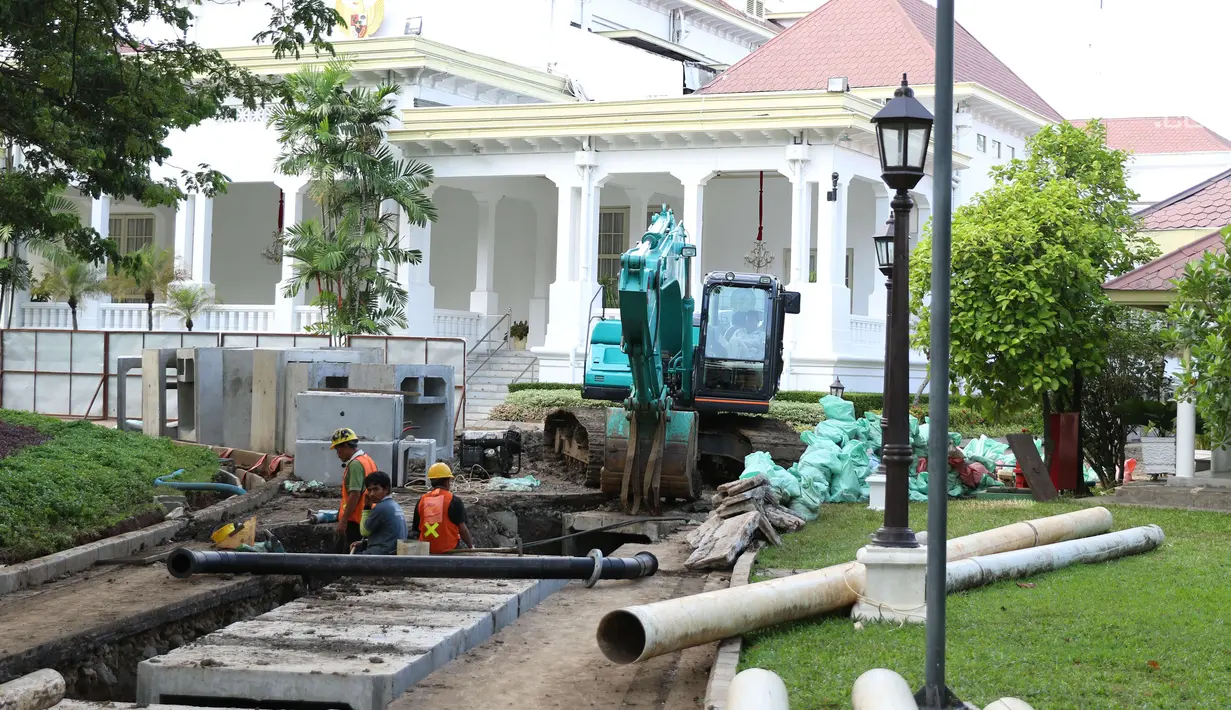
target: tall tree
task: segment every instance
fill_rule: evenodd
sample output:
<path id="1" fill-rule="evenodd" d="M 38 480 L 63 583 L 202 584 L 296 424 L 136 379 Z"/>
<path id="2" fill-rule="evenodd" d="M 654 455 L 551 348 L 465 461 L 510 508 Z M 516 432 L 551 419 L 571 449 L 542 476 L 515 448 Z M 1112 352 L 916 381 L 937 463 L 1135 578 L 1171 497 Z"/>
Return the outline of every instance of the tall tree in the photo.
<path id="1" fill-rule="evenodd" d="M 1026 157 L 992 169 L 994 185 L 954 212 L 952 227 L 951 373 L 955 386 L 965 393 L 978 393 L 984 409 L 999 411 L 1021 410 L 1041 401 L 1046 409 L 1076 407 L 1075 387 L 1080 377 L 1098 375 L 1109 349 L 1104 311 L 1109 301 L 1101 289 L 1102 283 L 1157 255 L 1157 246 L 1137 233 L 1130 206 L 1136 195 L 1125 183 L 1126 153 L 1106 147 L 1105 127 L 1096 121 L 1083 130 L 1066 123 L 1044 128 L 1027 142 Z M 929 310 L 924 301 L 931 289 L 930 233 L 923 236 L 911 259 L 912 310 L 920 319 L 913 341 L 923 350 L 929 347 Z"/>
<path id="2" fill-rule="evenodd" d="M 183 169 L 179 179 L 153 180 L 150 164 L 164 165 L 171 156 L 164 144 L 170 132 L 189 128 L 206 120 L 234 117 L 239 106 L 250 108 L 283 97 L 280 80 L 256 76 L 225 61 L 217 52 L 186 40 L 201 1 L 159 0 L 0 0 L 0 132 L 8 159 L 0 176 L 0 219 L 17 235 L 39 232 L 61 242 L 84 259 L 92 261 L 120 257 L 106 236 L 56 213 L 44 198 L 72 184 L 91 197 L 106 193 L 117 199 L 134 198 L 148 205 L 173 205 L 186 188 L 213 192 L 223 187 L 226 177 L 204 165 Z M 333 51 L 326 38 L 342 19 L 326 0 L 284 0 L 266 4 L 270 9 L 270 24 L 252 40 L 269 43 L 277 57 L 297 57 L 304 48 Z M 152 39 L 150 35 L 164 34 L 170 39 Z"/>
<path id="3" fill-rule="evenodd" d="M 286 78 L 291 101 L 273 108 L 270 123 L 279 131 L 282 148 L 276 167 L 284 174 L 306 176 L 311 180 L 309 194 L 321 207 L 322 219 L 308 219 L 285 230 L 283 257 L 296 261 L 295 276 L 284 290 L 291 297 L 314 285 L 319 293 L 314 302 L 322 310 L 323 320 L 309 328 L 314 332 L 327 333 L 338 343 L 355 333 L 389 333 L 393 327 L 406 327 L 407 292 L 397 281 L 396 266 L 420 263 L 420 251 L 401 248 L 398 231 L 398 214 L 385 206 L 398 205 L 410 224 L 423 225 L 435 219 L 435 209 L 425 191 L 432 179 L 432 170 L 421 162 L 398 160 L 385 140 L 384 127 L 395 123 L 397 85 L 385 83 L 377 87 L 345 87 L 351 75 L 345 61 L 335 60 L 324 67 L 304 69 Z"/>
<path id="4" fill-rule="evenodd" d="M 1215 449 L 1231 445 L 1231 225 L 1222 230 L 1223 249 L 1206 251 L 1202 259 L 1186 263 L 1184 276 L 1176 281 L 1177 296 L 1167 312 L 1173 326 L 1169 333 L 1169 342 L 1177 352 L 1187 353 L 1176 394 L 1179 398 L 1191 397 L 1205 424 L 1205 431 Z"/>

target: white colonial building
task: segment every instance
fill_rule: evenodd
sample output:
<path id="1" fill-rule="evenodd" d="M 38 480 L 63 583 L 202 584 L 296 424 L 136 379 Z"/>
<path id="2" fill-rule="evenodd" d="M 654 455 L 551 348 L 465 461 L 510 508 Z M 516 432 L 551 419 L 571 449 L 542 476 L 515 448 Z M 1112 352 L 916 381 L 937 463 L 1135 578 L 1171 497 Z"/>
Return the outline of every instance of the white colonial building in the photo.
<path id="1" fill-rule="evenodd" d="M 753 270 L 744 259 L 760 229 L 775 261 L 766 268 L 803 294 L 801 315 L 790 317 L 787 387 L 825 389 L 837 373 L 851 390 L 879 390 L 886 296 L 871 242 L 889 217 L 889 194 L 880 179 L 871 118 L 906 73 L 922 101 L 932 103 L 934 7 L 920 0 L 831 0 L 809 15 L 775 11 L 776 2 L 691 0 L 339 0 L 344 17 L 357 17 L 365 36 L 336 42 L 337 52 L 352 59 L 356 82 L 399 82 L 402 122 L 387 138 L 403 155 L 433 166 L 438 220 L 427 228 L 401 226 L 404 243 L 423 252 L 423 262 L 399 273 L 411 296 L 408 334 L 465 337 L 473 342 L 503 316 L 527 321 L 542 380 L 578 381 L 590 319 L 604 309 L 600 284 L 618 270 L 618 258 L 661 204 L 672 206 L 698 247 L 701 270 Z M 316 316 L 303 300 L 284 297 L 279 285 L 294 268 L 270 256 L 275 231 L 320 212 L 306 196 L 306 181 L 275 172 L 276 136 L 260 110 L 233 122 L 205 124 L 169 139 L 173 154 L 165 175 L 206 162 L 232 179 L 228 191 L 213 198 L 194 194 L 174 208 L 147 208 L 125 201 L 80 199 L 82 217 L 129 251 L 148 243 L 172 249 L 195 281 L 212 285 L 221 303 L 197 329 L 297 333 Z M 954 185 L 938 188 L 926 177 L 913 195 L 918 206 L 910 228 L 916 236 L 930 215 L 933 189 L 953 189 L 958 204 L 988 185 L 988 169 L 1021 154 L 1027 137 L 1061 116 L 959 26 L 957 36 Z M 268 20 L 263 4 L 203 4 L 188 38 L 216 48 L 235 63 L 261 73 L 285 74 L 324 58 L 278 61 L 250 40 Z M 89 303 L 81 326 L 108 330 L 141 328 L 140 304 Z M 19 305 L 13 326 L 67 327 L 63 304 Z"/>

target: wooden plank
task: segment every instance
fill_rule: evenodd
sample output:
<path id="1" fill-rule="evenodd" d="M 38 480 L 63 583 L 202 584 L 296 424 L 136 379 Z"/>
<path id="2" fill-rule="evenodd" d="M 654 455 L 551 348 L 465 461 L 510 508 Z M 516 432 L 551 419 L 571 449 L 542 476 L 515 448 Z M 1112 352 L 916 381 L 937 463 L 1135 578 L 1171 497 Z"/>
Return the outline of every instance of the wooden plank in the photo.
<path id="1" fill-rule="evenodd" d="M 769 481 L 762 473 L 747 479 L 741 479 L 720 485 L 717 489 L 718 493 L 723 496 L 733 496 L 743 492 L 749 490 L 762 486 L 769 486 Z"/>
<path id="2" fill-rule="evenodd" d="M 1046 470 L 1038 451 L 1035 446 L 1032 434 L 1010 434 L 1006 438 L 1029 485 L 1032 497 L 1035 501 L 1044 502 L 1057 499 L 1059 495 Z"/>

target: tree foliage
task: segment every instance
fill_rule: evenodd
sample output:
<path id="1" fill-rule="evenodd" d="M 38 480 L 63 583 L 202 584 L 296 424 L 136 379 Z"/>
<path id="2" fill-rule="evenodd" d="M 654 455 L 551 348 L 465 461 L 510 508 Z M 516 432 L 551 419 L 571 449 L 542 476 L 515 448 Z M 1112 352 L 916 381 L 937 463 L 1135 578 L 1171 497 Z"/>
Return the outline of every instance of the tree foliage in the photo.
<path id="1" fill-rule="evenodd" d="M 1097 474 L 1103 486 L 1108 489 L 1116 484 L 1117 470 L 1124 462 L 1126 437 L 1129 430 L 1143 423 L 1142 410 L 1146 404 L 1163 398 L 1166 384 L 1165 363 L 1169 348 L 1166 337 L 1166 320 L 1157 314 L 1122 306 L 1110 306 L 1105 311 L 1103 325 L 1109 344 L 1105 363 L 1097 375 L 1083 379 L 1081 406 L 1082 416 L 1082 447 L 1085 458 Z"/>
<path id="2" fill-rule="evenodd" d="M 1206 252 L 1201 259 L 1187 262 L 1183 277 L 1176 281 L 1177 295 L 1167 313 L 1174 327 L 1168 332 L 1169 342 L 1178 352 L 1188 352 L 1176 394 L 1178 398 L 1191 398 L 1206 424 L 1205 430 L 1215 448 L 1231 445 L 1231 226 L 1222 229 L 1223 243 L 1221 250 Z"/>
<path id="3" fill-rule="evenodd" d="M 135 293 L 142 297 L 147 307 L 147 326 L 149 331 L 153 331 L 153 321 L 154 303 L 157 298 L 166 298 L 168 290 L 172 283 L 187 277 L 186 273 L 176 267 L 174 256 L 171 250 L 156 248 L 152 243 L 131 254 L 109 277 L 109 289 L 115 297 L 128 297 Z"/>
<path id="4" fill-rule="evenodd" d="M 48 270 L 33 288 L 32 293 L 65 302 L 70 307 L 72 330 L 78 330 L 78 306 L 83 299 L 93 296 L 107 293 L 106 273 L 103 269 L 80 259 L 57 244 L 44 245 L 39 251 L 47 261 Z"/>
<path id="5" fill-rule="evenodd" d="M 284 174 L 310 177 L 309 195 L 321 205 L 322 219 L 308 219 L 285 230 L 283 257 L 294 261 L 294 276 L 283 290 L 292 297 L 314 285 L 319 292 L 313 303 L 321 309 L 323 320 L 308 327 L 311 332 L 328 334 L 338 343 L 355 333 L 389 333 L 393 327 L 406 327 L 407 291 L 397 282 L 396 266 L 420 263 L 421 253 L 401 247 L 397 212 L 384 209 L 389 205 L 397 205 L 411 225 L 423 225 L 436 218 L 435 209 L 425 191 L 433 177 L 430 167 L 417 162 L 399 160 L 385 141 L 384 127 L 396 119 L 393 99 L 400 87 L 387 83 L 374 88 L 346 88 L 350 73 L 346 63 L 336 59 L 323 68 L 302 69 L 286 80 L 293 101 L 272 111 L 271 124 L 278 130 L 282 147 L 277 167 Z"/>
<path id="6" fill-rule="evenodd" d="M 90 262 L 119 256 L 111 242 L 76 220 L 57 214 L 43 199 L 73 184 L 90 197 L 106 193 L 117 200 L 131 197 L 148 205 L 171 205 L 189 189 L 213 192 L 224 187 L 225 177 L 206 166 L 179 166 L 180 178 L 153 179 L 150 164 L 167 165 L 171 156 L 164 143 L 171 131 L 187 129 L 209 119 L 232 118 L 240 106 L 251 108 L 284 97 L 279 79 L 257 76 L 224 60 L 218 52 L 185 40 L 201 3 L 175 0 L 0 0 L 0 107 L 0 132 L 10 168 L 0 176 L 0 220 L 19 234 L 37 232 L 53 237 Z M 333 51 L 326 38 L 342 19 L 325 0 L 286 0 L 270 4 L 269 26 L 252 39 L 270 44 L 277 57 L 297 56 L 306 48 Z"/>
<path id="7" fill-rule="evenodd" d="M 188 331 L 192 331 L 194 326 L 194 319 L 202 313 L 211 308 L 215 302 L 208 288 L 200 284 L 188 283 L 179 283 L 168 286 L 166 290 L 166 301 L 160 309 L 163 313 L 180 318 Z"/>
<path id="8" fill-rule="evenodd" d="M 1125 183 L 1125 152 L 1106 148 L 1103 124 L 1094 123 L 1083 130 L 1066 123 L 1043 129 L 1027 142 L 1026 157 L 992 169 L 994 185 L 954 212 L 952 225 L 951 370 L 954 385 L 967 394 L 980 393 L 979 403 L 993 410 L 1022 410 L 1053 392 L 1070 393 L 1077 376 L 1096 376 L 1106 359 L 1108 344 L 1102 315 L 1108 301 L 1101 288 L 1104 282 L 1157 255 L 1157 247 L 1136 233 L 1130 205 L 1137 195 Z M 911 256 L 911 311 L 920 318 L 913 343 L 922 350 L 930 350 L 929 310 L 924 301 L 931 289 L 930 228 Z"/>

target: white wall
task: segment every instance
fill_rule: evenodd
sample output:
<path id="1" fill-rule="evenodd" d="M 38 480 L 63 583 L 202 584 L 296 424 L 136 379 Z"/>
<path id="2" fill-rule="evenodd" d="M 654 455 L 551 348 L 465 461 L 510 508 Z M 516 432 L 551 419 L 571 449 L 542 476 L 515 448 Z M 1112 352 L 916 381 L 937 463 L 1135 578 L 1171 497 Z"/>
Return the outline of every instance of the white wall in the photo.
<path id="1" fill-rule="evenodd" d="M 878 279 L 883 281 L 884 277 L 879 271 L 873 239 L 873 235 L 885 233 L 884 218 L 876 216 L 876 195 L 872 185 L 862 180 L 853 180 L 846 189 L 847 249 L 854 248 L 854 271 L 851 288 L 853 300 L 851 315 L 878 317 L 884 317 L 885 313 L 868 313 L 868 304 Z"/>
<path id="2" fill-rule="evenodd" d="M 753 246 L 757 234 L 758 218 L 758 178 L 741 176 L 737 178 L 714 177 L 706 185 L 704 194 L 705 214 L 701 251 L 702 273 L 727 270 L 747 272 L 755 271 L 743 258 Z M 783 278 L 788 267 L 783 263 L 783 251 L 790 246 L 791 222 L 791 183 L 779 173 L 766 170 L 765 178 L 763 236 L 766 246 L 774 257 L 774 262 L 763 271 Z"/>
<path id="3" fill-rule="evenodd" d="M 272 244 L 278 223 L 279 201 L 279 188 L 271 183 L 239 183 L 229 185 L 227 193 L 217 196 L 213 203 L 213 229 L 211 277 L 219 303 L 235 305 L 272 305 L 275 301 L 275 288 L 281 276 L 281 265 L 263 257 L 263 251 Z"/>
<path id="4" fill-rule="evenodd" d="M 1018 158 L 1025 158 L 1025 137 L 1004 131 L 985 122 L 976 114 L 973 119 L 971 130 L 965 135 L 955 139 L 955 150 L 972 157 L 970 168 L 962 170 L 960 189 L 958 196 L 959 204 L 966 204 L 978 193 L 994 184 L 988 172 L 992 167 L 1010 162 L 1010 148 L 1014 149 Z M 985 135 L 985 151 L 981 152 L 977 149 L 978 135 Z M 1000 141 L 1002 153 L 1000 159 L 995 156 L 994 141 Z"/>
<path id="5" fill-rule="evenodd" d="M 1140 195 L 1135 207 L 1143 208 L 1181 192 L 1213 176 L 1231 168 L 1231 151 L 1214 153 L 1156 154 L 1135 155 L 1130 159 L 1128 185 Z"/>

